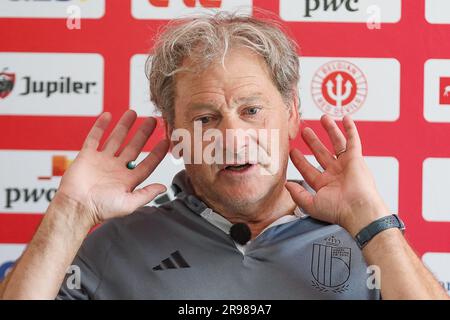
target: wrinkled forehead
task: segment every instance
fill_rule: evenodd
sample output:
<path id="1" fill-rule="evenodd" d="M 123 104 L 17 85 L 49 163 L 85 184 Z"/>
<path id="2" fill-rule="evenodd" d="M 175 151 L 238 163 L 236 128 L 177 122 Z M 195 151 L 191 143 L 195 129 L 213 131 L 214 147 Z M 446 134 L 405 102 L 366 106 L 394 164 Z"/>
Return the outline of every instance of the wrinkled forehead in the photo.
<path id="1" fill-rule="evenodd" d="M 190 97 L 203 94 L 220 94 L 224 95 L 247 91 L 254 96 L 257 90 L 259 95 L 263 95 L 269 88 L 273 84 L 269 70 L 264 58 L 248 49 L 243 49 L 239 50 L 231 50 L 225 57 L 223 61 L 216 60 L 205 67 L 200 68 L 195 64 L 195 60 L 190 58 L 186 58 L 175 76 L 175 84 L 176 98 Z M 232 97 L 236 99 L 244 97 Z"/>

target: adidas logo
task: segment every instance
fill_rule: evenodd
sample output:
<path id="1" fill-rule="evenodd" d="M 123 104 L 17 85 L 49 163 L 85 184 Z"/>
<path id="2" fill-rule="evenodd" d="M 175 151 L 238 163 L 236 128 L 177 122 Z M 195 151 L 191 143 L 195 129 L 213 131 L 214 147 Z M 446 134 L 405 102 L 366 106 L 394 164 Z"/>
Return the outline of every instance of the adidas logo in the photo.
<path id="1" fill-rule="evenodd" d="M 185 268 L 190 268 L 190 266 L 182 256 L 180 252 L 179 251 L 175 251 L 167 258 L 163 260 L 162 260 L 160 264 L 152 268 L 152 269 L 156 271 L 159 270 L 174 269 Z"/>

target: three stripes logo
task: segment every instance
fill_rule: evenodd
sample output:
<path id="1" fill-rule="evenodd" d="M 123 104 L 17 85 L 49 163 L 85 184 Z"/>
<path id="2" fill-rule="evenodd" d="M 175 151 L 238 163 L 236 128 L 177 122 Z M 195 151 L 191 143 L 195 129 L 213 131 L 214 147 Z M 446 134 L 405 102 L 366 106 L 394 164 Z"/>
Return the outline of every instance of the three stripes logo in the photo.
<path id="1" fill-rule="evenodd" d="M 191 267 L 183 257 L 179 251 L 175 251 L 167 258 L 163 260 L 162 260 L 160 264 L 152 268 L 155 271 L 170 269 L 189 268 Z"/>

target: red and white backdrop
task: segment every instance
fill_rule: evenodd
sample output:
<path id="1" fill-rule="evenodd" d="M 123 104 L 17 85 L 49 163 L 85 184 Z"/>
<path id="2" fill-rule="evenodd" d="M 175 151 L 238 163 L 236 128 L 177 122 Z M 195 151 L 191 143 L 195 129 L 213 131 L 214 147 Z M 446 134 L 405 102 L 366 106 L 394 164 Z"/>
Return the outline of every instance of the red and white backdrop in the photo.
<path id="1" fill-rule="evenodd" d="M 116 120 L 128 107 L 136 110 L 140 118 L 156 114 L 149 98 L 144 64 L 156 31 L 170 19 L 196 11 L 235 10 L 257 14 L 254 8 L 261 8 L 275 13 L 300 45 L 301 76 L 300 89 L 304 124 L 315 128 L 325 140 L 318 121 L 324 112 L 337 117 L 350 113 L 357 122 L 362 137 L 366 159 L 375 176 L 378 188 L 392 211 L 400 214 L 407 226 L 406 236 L 422 259 L 450 292 L 450 40 L 450 0 L 155 0 L 1 0 L 0 8 L 0 279 L 5 275 L 31 238 L 53 196 L 64 171 L 74 158 L 95 118 L 103 111 L 111 111 Z M 168 156 L 150 179 L 168 184 L 173 176 L 183 165 Z M 143 151 L 148 151 L 164 133 L 160 124 L 156 132 Z M 288 170 L 289 178 L 300 177 L 291 165 Z M 309 154 L 303 143 L 296 141 L 296 145 Z"/>

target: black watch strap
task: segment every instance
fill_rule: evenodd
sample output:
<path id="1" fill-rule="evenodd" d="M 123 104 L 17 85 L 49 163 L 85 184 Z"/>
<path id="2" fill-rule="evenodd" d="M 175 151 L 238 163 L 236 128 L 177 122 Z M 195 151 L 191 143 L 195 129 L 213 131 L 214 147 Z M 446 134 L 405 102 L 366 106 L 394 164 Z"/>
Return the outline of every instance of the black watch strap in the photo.
<path id="1" fill-rule="evenodd" d="M 402 232 L 405 230 L 405 226 L 401 219 L 395 214 L 383 217 L 371 223 L 360 231 L 355 237 L 355 241 L 361 250 L 374 236 L 383 231 L 387 229 L 394 228 L 399 228 Z"/>

